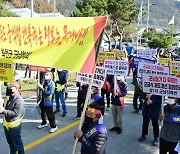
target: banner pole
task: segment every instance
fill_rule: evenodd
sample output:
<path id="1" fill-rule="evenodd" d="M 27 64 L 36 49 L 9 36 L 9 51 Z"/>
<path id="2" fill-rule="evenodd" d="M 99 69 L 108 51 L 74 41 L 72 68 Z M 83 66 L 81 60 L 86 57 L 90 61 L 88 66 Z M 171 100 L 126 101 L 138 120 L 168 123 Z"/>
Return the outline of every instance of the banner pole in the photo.
<path id="1" fill-rule="evenodd" d="M 83 122 L 84 122 L 85 113 L 88 103 L 88 101 L 90 97 L 91 88 L 92 86 L 94 77 L 95 69 L 94 70 L 90 80 L 90 84 L 89 84 L 87 93 L 86 98 L 84 105 L 82 114 L 81 115 L 80 123 L 79 124 L 78 129 L 81 130 Z M 95 67 L 97 63 L 97 59 L 98 57 L 99 51 L 103 36 L 104 32 L 104 30 L 103 30 L 99 38 L 96 42 L 95 47 L 96 52 L 95 63 Z M 72 154 L 75 154 L 78 142 L 78 138 L 76 138 L 75 143 L 74 145 Z"/>
<path id="2" fill-rule="evenodd" d="M 164 106 L 165 96 L 162 96 L 162 100 L 161 109 L 161 114 L 164 115 Z M 163 126 L 163 119 L 161 122 L 161 126 Z"/>

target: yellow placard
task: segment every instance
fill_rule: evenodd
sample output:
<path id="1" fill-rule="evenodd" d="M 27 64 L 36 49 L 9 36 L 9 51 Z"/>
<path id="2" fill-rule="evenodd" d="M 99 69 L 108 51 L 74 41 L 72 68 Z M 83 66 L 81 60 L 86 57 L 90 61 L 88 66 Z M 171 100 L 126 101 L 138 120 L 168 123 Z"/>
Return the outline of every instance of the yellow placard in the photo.
<path id="1" fill-rule="evenodd" d="M 170 58 L 158 58 L 158 64 L 166 66 L 168 66 L 169 62 L 170 62 Z"/>
<path id="2" fill-rule="evenodd" d="M 171 61 L 169 64 L 170 70 L 170 74 L 173 75 L 180 75 L 180 61 Z"/>
<path id="3" fill-rule="evenodd" d="M 102 63 L 105 62 L 103 61 L 107 59 L 108 61 L 108 59 L 111 60 L 115 60 L 116 58 L 116 56 L 114 52 L 100 52 L 98 56 L 98 63 Z"/>
<path id="4" fill-rule="evenodd" d="M 13 81 L 13 64 L 12 60 L 6 59 L 4 59 L 0 58 L 0 81 L 2 81 L 12 83 Z"/>
<path id="5" fill-rule="evenodd" d="M 83 65 L 86 63 L 88 69 L 83 69 L 84 73 L 92 73 L 91 65 L 95 62 L 95 53 L 94 46 L 96 41 L 100 35 L 105 26 L 107 18 L 105 17 L 96 17 L 56 18 L 13 18 L 3 18 L 2 16 L 0 26 L 0 41 L 1 49 L 0 58 L 13 59 L 13 62 L 22 63 L 33 65 L 66 69 L 78 72 L 82 70 Z M 91 55 L 91 62 L 89 59 Z"/>
<path id="6" fill-rule="evenodd" d="M 118 58 L 122 59 L 120 58 L 126 58 L 126 52 L 123 50 L 114 50 L 111 52 L 115 52 L 116 54 L 116 59 L 120 59 Z"/>

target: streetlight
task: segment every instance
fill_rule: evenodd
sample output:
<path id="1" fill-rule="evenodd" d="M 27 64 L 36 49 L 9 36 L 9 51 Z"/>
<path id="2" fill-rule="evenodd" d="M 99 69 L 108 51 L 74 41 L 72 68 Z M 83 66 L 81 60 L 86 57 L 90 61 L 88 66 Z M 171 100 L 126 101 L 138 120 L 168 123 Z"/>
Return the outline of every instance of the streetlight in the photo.
<path id="1" fill-rule="evenodd" d="M 56 0 L 54 0 L 54 16 L 55 18 L 56 8 Z M 51 0 L 47 0 L 47 1 L 49 4 Z"/>

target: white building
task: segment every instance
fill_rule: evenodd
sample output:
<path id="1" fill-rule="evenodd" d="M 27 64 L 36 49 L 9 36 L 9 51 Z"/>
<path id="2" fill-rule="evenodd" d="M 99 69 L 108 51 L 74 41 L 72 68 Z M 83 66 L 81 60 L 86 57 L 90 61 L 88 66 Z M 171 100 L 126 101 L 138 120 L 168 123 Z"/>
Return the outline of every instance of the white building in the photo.
<path id="1" fill-rule="evenodd" d="M 21 17 L 31 17 L 31 10 L 28 8 L 8 8 L 8 10 L 12 12 Z M 54 17 L 54 13 L 39 13 L 33 12 L 33 17 Z M 65 17 L 60 13 L 55 13 L 55 17 Z"/>

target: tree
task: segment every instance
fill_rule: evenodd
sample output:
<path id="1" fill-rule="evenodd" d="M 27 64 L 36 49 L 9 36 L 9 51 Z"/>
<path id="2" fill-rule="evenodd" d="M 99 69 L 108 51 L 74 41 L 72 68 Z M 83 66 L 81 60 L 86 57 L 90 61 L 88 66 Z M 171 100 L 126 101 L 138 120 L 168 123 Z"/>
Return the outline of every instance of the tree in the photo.
<path id="1" fill-rule="evenodd" d="M 108 0 L 84 0 L 81 2 L 77 2 L 76 5 L 74 13 L 73 11 L 73 16 L 85 17 L 92 16 L 101 16 L 106 15 L 108 14 L 107 9 L 108 5 L 107 4 Z"/>
<path id="2" fill-rule="evenodd" d="M 148 46 L 151 48 L 169 48 L 171 46 L 172 42 L 172 40 L 173 40 L 171 35 L 160 33 L 158 33 L 148 41 Z"/>
<path id="3" fill-rule="evenodd" d="M 138 13 L 138 9 L 135 4 L 135 1 L 133 0 L 90 0 L 83 0 L 83 1 L 76 4 L 76 7 L 73 16 L 97 16 L 108 15 L 110 19 L 113 23 L 117 22 L 119 26 L 124 26 L 129 25 L 133 22 L 134 22 L 136 18 Z"/>

